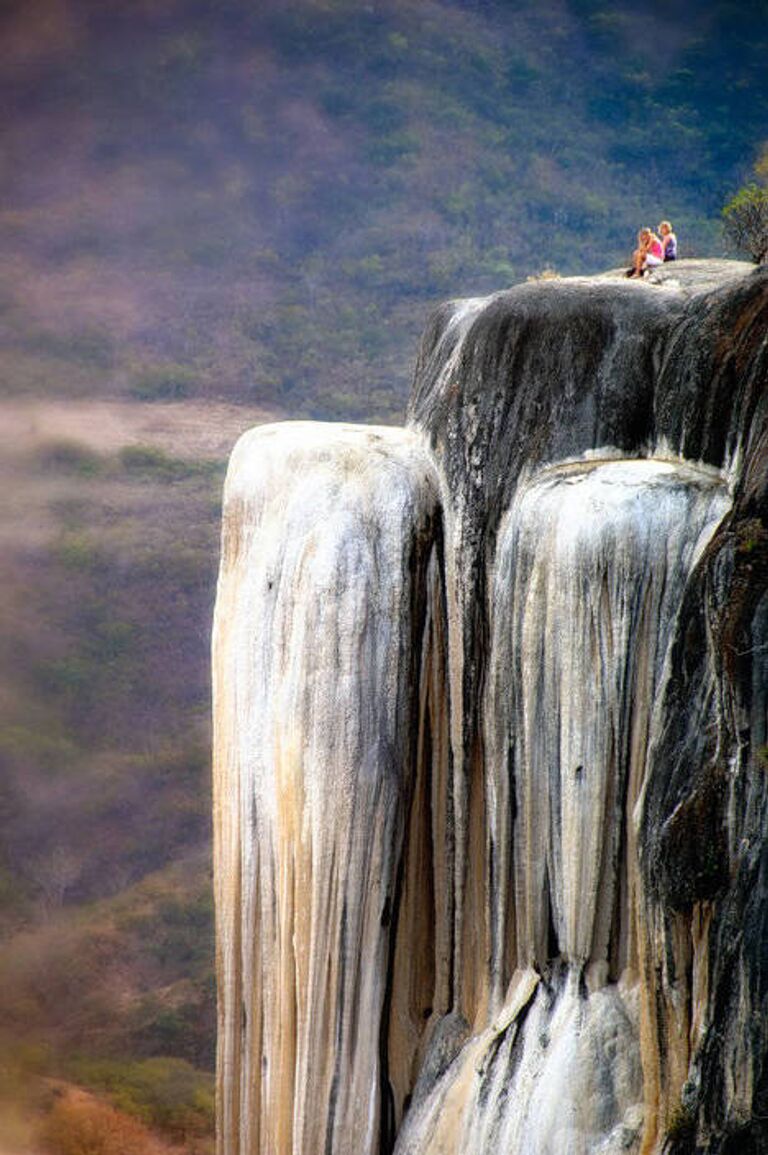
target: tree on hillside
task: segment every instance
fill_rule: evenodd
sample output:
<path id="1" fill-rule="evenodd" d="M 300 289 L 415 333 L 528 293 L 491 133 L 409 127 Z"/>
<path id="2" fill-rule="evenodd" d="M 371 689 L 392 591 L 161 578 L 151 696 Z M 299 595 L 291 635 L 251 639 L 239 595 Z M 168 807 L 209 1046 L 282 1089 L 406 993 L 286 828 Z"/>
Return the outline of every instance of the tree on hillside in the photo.
<path id="1" fill-rule="evenodd" d="M 757 265 L 768 261 L 768 145 L 764 145 L 760 159 L 753 168 L 758 179 L 749 183 L 739 190 L 723 209 L 723 224 L 726 240 L 737 249 L 748 253 Z"/>

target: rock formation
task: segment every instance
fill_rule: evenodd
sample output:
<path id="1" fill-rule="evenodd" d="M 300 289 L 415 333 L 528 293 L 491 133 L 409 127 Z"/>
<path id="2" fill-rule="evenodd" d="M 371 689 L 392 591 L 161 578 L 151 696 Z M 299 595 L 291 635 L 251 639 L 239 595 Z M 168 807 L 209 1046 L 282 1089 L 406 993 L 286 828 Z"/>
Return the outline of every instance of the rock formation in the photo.
<path id="1" fill-rule="evenodd" d="M 436 310 L 422 342 L 406 430 L 291 422 L 252 430 L 237 444 L 226 484 L 221 571 L 214 628 L 215 872 L 219 985 L 218 1152 L 225 1155 L 587 1155 L 768 1152 L 768 273 L 731 262 L 680 262 L 636 283 L 617 276 L 540 281 Z"/>

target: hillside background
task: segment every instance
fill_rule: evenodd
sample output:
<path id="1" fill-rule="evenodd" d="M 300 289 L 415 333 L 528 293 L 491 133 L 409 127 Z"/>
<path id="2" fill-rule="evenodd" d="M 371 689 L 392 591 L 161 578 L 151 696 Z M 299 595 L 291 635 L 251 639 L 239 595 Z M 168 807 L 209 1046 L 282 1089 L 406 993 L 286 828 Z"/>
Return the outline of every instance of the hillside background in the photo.
<path id="1" fill-rule="evenodd" d="M 214 1005 L 210 854 L 208 651 L 224 464 L 237 434 L 254 422 L 284 416 L 400 422 L 420 332 L 431 308 L 442 298 L 487 293 L 548 269 L 566 275 L 624 264 L 639 226 L 671 218 L 684 256 L 722 254 L 719 209 L 747 176 L 768 135 L 768 0 L 740 3 L 454 0 L 6 0 L 0 12 L 0 239 L 0 430 L 2 434 L 0 728 L 0 1152 L 77 1155 L 67 1141 L 85 1118 L 116 1134 L 120 1155 L 210 1149 Z"/>

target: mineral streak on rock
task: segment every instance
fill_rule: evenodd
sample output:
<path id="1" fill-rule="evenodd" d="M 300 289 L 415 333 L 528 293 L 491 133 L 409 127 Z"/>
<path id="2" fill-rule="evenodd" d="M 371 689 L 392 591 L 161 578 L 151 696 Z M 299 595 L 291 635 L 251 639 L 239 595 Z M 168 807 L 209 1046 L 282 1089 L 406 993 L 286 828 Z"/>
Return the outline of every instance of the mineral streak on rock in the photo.
<path id="1" fill-rule="evenodd" d="M 661 460 L 618 460 L 550 467 L 522 486 L 501 526 L 490 605 L 493 623 L 485 723 L 489 853 L 499 858 L 491 922 L 495 1002 L 500 999 L 516 966 L 544 968 L 553 956 L 618 977 L 635 961 L 629 902 L 616 903 L 620 879 L 635 892 L 635 855 L 627 855 L 625 815 L 633 810 L 644 775 L 645 751 L 671 627 L 691 567 L 730 503 L 718 475 Z"/>
<path id="2" fill-rule="evenodd" d="M 422 780 L 415 766 L 431 702 L 421 701 L 421 671 L 436 659 L 429 651 L 426 593 L 439 516 L 436 479 L 415 435 L 404 431 L 298 424 L 260 428 L 242 437 L 233 455 L 226 486 L 222 562 L 214 632 L 216 873 L 219 964 L 220 1148 L 232 1155 L 345 1151 L 366 1155 L 380 1150 L 382 1124 L 380 1050 L 385 1043 L 384 1011 L 390 989 L 390 941 L 397 912 L 400 850 L 413 784 Z M 397 997 L 408 1007 L 411 991 L 401 982 Z"/>
<path id="3" fill-rule="evenodd" d="M 612 1155 L 619 1152 L 730 1155 L 768 1150 L 768 276 L 732 262 L 679 262 L 639 284 L 614 275 L 522 285 L 484 300 L 451 303 L 436 311 L 422 343 L 407 432 L 295 424 L 255 431 L 239 443 L 229 471 L 214 646 L 217 912 L 220 992 L 218 1155 Z"/>

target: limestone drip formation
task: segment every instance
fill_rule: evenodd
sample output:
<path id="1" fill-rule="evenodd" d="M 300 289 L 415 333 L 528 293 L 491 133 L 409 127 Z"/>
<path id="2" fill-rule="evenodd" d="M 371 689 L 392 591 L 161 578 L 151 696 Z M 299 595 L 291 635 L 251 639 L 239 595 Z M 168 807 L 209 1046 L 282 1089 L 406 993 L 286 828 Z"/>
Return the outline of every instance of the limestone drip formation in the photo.
<path id="1" fill-rule="evenodd" d="M 732 262 L 687 261 L 634 283 L 618 276 L 536 281 L 482 299 L 452 302 L 436 310 L 423 339 L 406 429 L 295 422 L 256 428 L 237 443 L 226 482 L 221 569 L 214 626 L 215 874 L 219 990 L 218 1155 L 747 1155 L 768 1151 L 768 272 Z"/>

